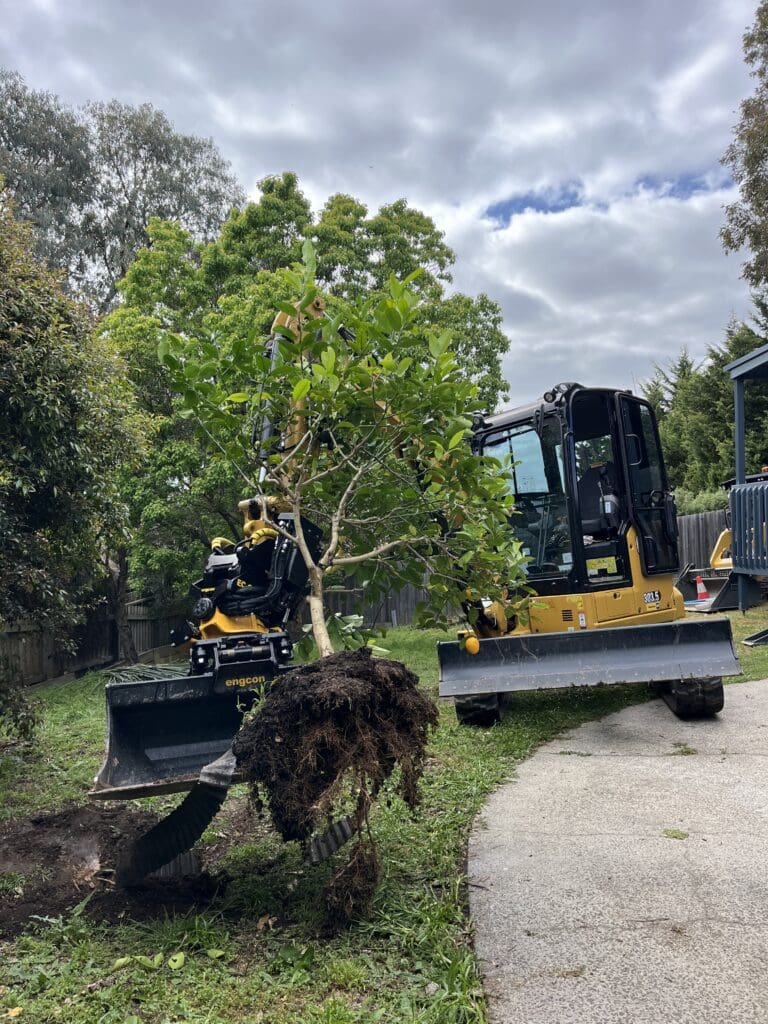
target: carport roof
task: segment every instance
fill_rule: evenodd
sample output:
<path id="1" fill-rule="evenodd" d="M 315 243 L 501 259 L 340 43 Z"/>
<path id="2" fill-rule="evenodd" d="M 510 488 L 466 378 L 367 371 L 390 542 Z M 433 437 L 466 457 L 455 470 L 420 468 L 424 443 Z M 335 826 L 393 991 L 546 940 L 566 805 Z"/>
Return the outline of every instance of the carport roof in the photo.
<path id="1" fill-rule="evenodd" d="M 734 381 L 752 379 L 750 380 L 768 379 L 768 344 L 767 344 L 733 361 L 724 367 Z"/>

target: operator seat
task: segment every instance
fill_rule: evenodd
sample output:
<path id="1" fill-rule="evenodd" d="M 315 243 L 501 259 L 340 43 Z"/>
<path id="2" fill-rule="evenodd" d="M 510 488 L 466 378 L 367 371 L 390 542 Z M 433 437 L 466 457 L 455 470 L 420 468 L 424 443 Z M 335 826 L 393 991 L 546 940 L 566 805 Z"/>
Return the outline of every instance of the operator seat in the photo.
<path id="1" fill-rule="evenodd" d="M 616 493 L 616 470 L 613 462 L 609 461 L 589 467 L 578 481 L 577 487 L 582 528 L 584 534 L 597 537 L 612 532 L 611 527 L 602 513 L 600 501 L 603 494 Z"/>

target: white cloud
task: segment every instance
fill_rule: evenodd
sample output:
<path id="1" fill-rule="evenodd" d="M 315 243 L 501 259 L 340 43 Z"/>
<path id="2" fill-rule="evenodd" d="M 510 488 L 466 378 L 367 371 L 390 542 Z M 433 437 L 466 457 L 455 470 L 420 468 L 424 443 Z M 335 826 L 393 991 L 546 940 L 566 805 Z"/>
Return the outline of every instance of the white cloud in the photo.
<path id="1" fill-rule="evenodd" d="M 172 0 L 103 5 L 73 0 L 48 12 L 55 0 L 38 0 L 36 6 L 0 0 L 0 63 L 20 69 L 32 85 L 57 91 L 69 102 L 116 97 L 129 102 L 150 101 L 163 108 L 181 130 L 213 137 L 251 190 L 263 175 L 293 169 L 317 209 L 333 191 L 351 192 L 373 208 L 403 195 L 432 214 L 457 252 L 456 286 L 471 292 L 483 290 L 501 302 L 513 345 L 506 365 L 515 397 L 525 400 L 561 378 L 629 386 L 686 343 L 697 356 L 720 337 L 731 314 L 746 315 L 749 301 L 736 258 L 725 258 L 718 241 L 727 177 L 719 162 L 750 84 L 742 59 L 741 35 L 754 16 L 754 0 L 694 0 L 631 2 L 541 0 L 535 5 L 510 4 L 505 0 L 445 0 L 440 5 L 391 0 L 385 7 L 344 0 L 317 6 L 298 0 L 256 5 L 243 0 Z M 484 213 L 488 207 L 524 195 L 558 197 L 568 188 L 583 205 L 553 213 L 521 212 L 502 228 Z"/>

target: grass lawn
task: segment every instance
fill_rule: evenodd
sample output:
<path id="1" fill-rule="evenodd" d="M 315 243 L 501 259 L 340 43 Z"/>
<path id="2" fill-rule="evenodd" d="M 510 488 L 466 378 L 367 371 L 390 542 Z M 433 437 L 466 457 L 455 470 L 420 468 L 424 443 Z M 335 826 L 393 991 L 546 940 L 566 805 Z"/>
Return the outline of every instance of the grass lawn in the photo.
<path id="1" fill-rule="evenodd" d="M 38 923 L 14 942 L 0 943 L 0 1021 L 17 1007 L 19 1021 L 77 1024 L 301 1024 L 410 1024 L 480 1024 L 487 1019 L 465 911 L 464 861 L 467 830 L 489 791 L 538 745 L 564 729 L 649 697 L 645 688 L 615 688 L 559 694 L 520 694 L 502 724 L 486 732 L 458 727 L 451 707 L 443 705 L 423 784 L 424 804 L 413 818 L 398 799 L 380 800 L 374 822 L 385 875 L 368 917 L 334 939 L 318 937 L 319 891 L 331 866 L 305 870 L 294 844 L 283 845 L 263 833 L 229 851 L 225 865 L 236 880 L 204 913 L 170 914 L 153 922 L 101 925 L 76 914 Z M 36 748 L 27 754 L 13 747 L 0 752 L 0 817 L 13 817 L 83 799 L 102 755 L 104 733 L 103 693 L 100 678 L 92 674 L 79 680 L 39 688 L 36 692 L 45 712 Z M 385 645 L 418 674 L 427 690 L 436 694 L 435 642 L 443 633 L 391 630 Z M 746 679 L 768 677 L 768 649 L 738 647 Z M 737 639 L 768 625 L 768 609 L 732 615 Z M 0 898 L 13 898 L 7 890 L 20 882 L 0 875 Z"/>

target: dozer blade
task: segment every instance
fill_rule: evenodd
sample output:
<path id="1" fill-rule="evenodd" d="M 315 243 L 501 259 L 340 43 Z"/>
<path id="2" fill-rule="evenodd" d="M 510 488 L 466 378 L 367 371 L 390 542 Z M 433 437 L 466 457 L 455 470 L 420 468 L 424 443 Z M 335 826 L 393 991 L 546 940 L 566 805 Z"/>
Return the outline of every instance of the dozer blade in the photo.
<path id="1" fill-rule="evenodd" d="M 733 648 L 730 621 L 725 618 L 696 620 L 680 620 L 670 623 L 482 639 L 478 653 L 472 656 L 457 642 L 439 642 L 440 696 L 454 696 L 615 684 L 629 684 L 737 676 L 741 670 Z"/>

